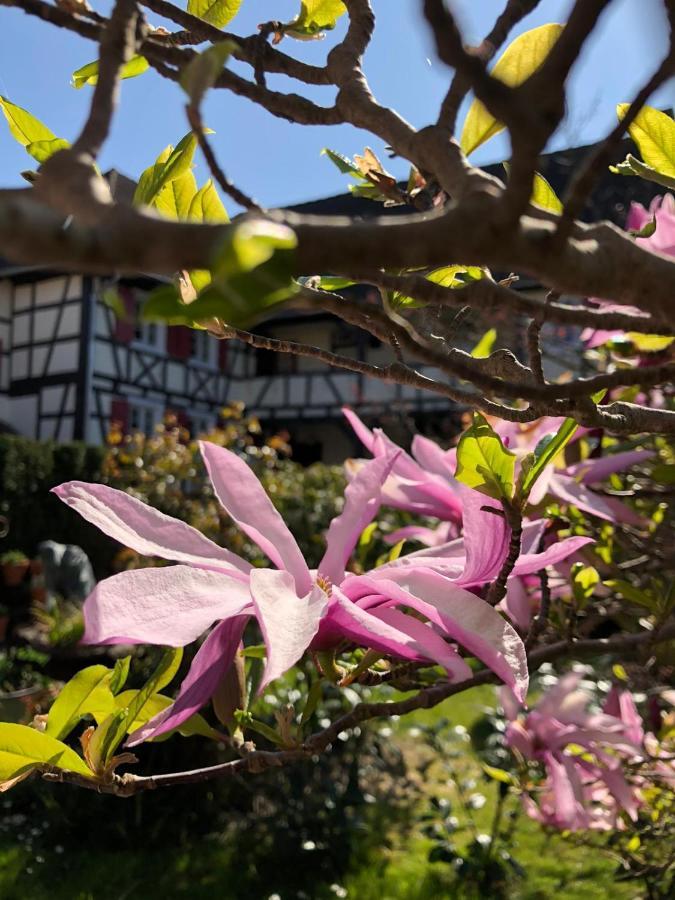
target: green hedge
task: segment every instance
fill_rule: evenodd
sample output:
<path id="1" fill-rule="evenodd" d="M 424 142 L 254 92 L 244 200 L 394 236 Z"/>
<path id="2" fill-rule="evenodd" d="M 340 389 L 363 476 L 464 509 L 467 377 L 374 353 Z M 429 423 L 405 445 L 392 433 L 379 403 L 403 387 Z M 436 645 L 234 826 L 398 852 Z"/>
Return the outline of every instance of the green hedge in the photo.
<path id="1" fill-rule="evenodd" d="M 106 570 L 116 545 L 87 523 L 49 492 L 51 488 L 67 480 L 98 481 L 106 448 L 77 443 L 60 444 L 50 441 L 38 441 L 16 436 L 0 435 L 0 514 L 9 519 L 9 533 L 0 540 L 0 554 L 10 549 L 18 549 L 32 556 L 39 542 L 47 539 L 80 545 L 90 557 L 97 573 Z"/>

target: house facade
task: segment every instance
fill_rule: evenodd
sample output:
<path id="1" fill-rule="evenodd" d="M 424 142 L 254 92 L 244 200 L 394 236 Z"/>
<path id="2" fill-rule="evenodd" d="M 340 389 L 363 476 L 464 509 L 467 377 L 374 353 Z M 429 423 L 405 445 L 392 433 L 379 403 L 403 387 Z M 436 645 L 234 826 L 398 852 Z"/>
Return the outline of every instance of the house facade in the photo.
<path id="1" fill-rule="evenodd" d="M 66 441 L 76 439 L 101 444 L 113 421 L 130 430 L 151 431 L 169 411 L 197 432 L 216 424 L 218 411 L 227 395 L 226 349 L 203 333 L 180 327 L 141 322 L 138 313 L 145 295 L 157 282 L 146 277 L 113 283 L 108 279 L 32 269 L 0 268 L 0 423 L 28 437 Z M 113 286 L 124 307 L 115 311 L 105 300 Z"/>

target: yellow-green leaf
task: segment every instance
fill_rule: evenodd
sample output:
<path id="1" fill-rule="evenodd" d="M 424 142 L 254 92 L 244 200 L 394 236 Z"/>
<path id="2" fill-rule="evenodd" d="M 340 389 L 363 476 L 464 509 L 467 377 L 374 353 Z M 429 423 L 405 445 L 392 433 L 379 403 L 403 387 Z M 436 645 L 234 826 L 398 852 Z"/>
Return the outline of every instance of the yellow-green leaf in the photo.
<path id="1" fill-rule="evenodd" d="M 535 171 L 531 200 L 532 204 L 560 215 L 563 210 L 563 205 L 555 192 L 547 180 L 540 174 Z"/>
<path id="2" fill-rule="evenodd" d="M 0 781 L 6 781 L 36 766 L 47 765 L 87 776 L 92 774 L 83 759 L 76 754 L 72 749 L 50 735 L 27 726 L 10 723 L 0 723 Z"/>
<path id="3" fill-rule="evenodd" d="M 642 109 L 629 127 L 629 134 L 638 147 L 645 163 L 661 174 L 668 176 L 675 176 L 675 121 L 668 115 L 652 107 L 646 106 Z M 617 115 L 620 120 L 624 117 L 629 107 L 627 103 L 617 105 Z"/>
<path id="4" fill-rule="evenodd" d="M 243 0 L 189 0 L 187 10 L 190 13 L 213 25 L 218 28 L 222 28 L 230 22 L 237 14 Z"/>
<path id="5" fill-rule="evenodd" d="M 196 181 L 193 172 L 189 170 L 180 176 L 168 182 L 157 194 L 151 205 L 168 218 L 184 220 L 189 218 L 192 203 L 198 191 Z"/>
<path id="6" fill-rule="evenodd" d="M 294 20 L 283 27 L 283 33 L 287 34 L 292 37 L 301 38 L 314 37 L 320 35 L 324 31 L 331 30 L 335 27 L 338 18 L 346 12 L 346 8 L 342 0 L 302 0 L 300 13 Z"/>
<path id="7" fill-rule="evenodd" d="M 485 332 L 471 352 L 471 356 L 475 358 L 487 358 L 491 352 L 497 336 L 497 330 L 493 328 Z"/>
<path id="8" fill-rule="evenodd" d="M 134 721 L 128 728 L 130 733 L 140 728 L 156 715 L 165 710 L 174 702 L 172 698 L 158 693 L 148 698 Z M 185 737 L 194 736 L 200 736 L 212 739 L 220 739 L 219 733 L 213 729 L 201 715 L 195 714 L 174 730 Z M 128 707 L 134 700 L 139 691 L 129 690 L 118 695 L 115 699 L 120 708 Z M 175 732 L 170 732 L 166 735 L 154 740 L 162 740 L 167 738 Z"/>
<path id="9" fill-rule="evenodd" d="M 63 688 L 50 709 L 47 722 L 46 732 L 57 740 L 67 736 L 80 719 L 86 715 L 92 714 L 98 719 L 103 713 L 108 714 L 115 709 L 114 697 L 110 689 L 112 671 L 104 665 L 95 665 L 86 668 L 77 673 Z"/>
<path id="10" fill-rule="evenodd" d="M 196 55 L 181 72 L 180 79 L 180 84 L 188 95 L 193 105 L 199 106 L 205 93 L 212 87 L 221 72 L 228 58 L 239 47 L 234 41 L 224 40 L 212 45 L 203 52 Z"/>
<path id="11" fill-rule="evenodd" d="M 52 155 L 59 150 L 68 148 L 71 144 L 64 139 L 58 138 L 50 140 L 38 141 L 32 142 L 26 146 L 27 153 L 41 165 Z"/>
<path id="12" fill-rule="evenodd" d="M 635 332 L 629 332 L 624 336 L 632 342 L 635 348 L 643 352 L 659 352 L 669 347 L 675 338 L 668 336 L 652 335 L 643 334 Z"/>
<path id="13" fill-rule="evenodd" d="M 49 128 L 26 110 L 12 103 L 4 97 L 0 96 L 0 106 L 7 120 L 11 134 L 22 146 L 26 147 L 37 142 L 53 141 L 58 139 Z"/>
<path id="14" fill-rule="evenodd" d="M 193 133 L 189 131 L 174 148 L 170 145 L 160 154 L 155 163 L 143 172 L 140 176 L 133 200 L 136 205 L 151 205 L 165 185 L 189 171 L 191 167 L 197 143 L 196 138 Z"/>
<path id="15" fill-rule="evenodd" d="M 542 64 L 561 33 L 563 26 L 559 24 L 546 24 L 528 31 L 518 37 L 509 45 L 492 70 L 491 75 L 511 87 L 518 86 L 529 78 Z M 462 149 L 467 156 L 488 140 L 505 128 L 485 107 L 481 101 L 475 99 L 469 109 L 464 125 L 460 141 Z"/>
<path id="16" fill-rule="evenodd" d="M 71 77 L 71 86 L 79 90 L 86 85 L 93 86 L 97 84 L 99 63 L 97 59 L 81 67 L 74 72 Z M 129 60 L 122 68 L 120 74 L 120 78 L 125 79 L 135 77 L 144 73 L 149 67 L 148 61 L 144 56 L 136 55 Z"/>
<path id="17" fill-rule="evenodd" d="M 208 180 L 199 190 L 193 198 L 190 208 L 188 218 L 193 220 L 214 223 L 227 223 L 231 221 L 212 181 Z"/>
<path id="18" fill-rule="evenodd" d="M 500 437 L 492 428 L 483 415 L 475 412 L 473 423 L 461 436 L 457 450 L 457 467 L 455 477 L 464 484 L 494 499 L 509 499 L 513 496 L 514 488 L 515 454 L 505 448 Z"/>
<path id="19" fill-rule="evenodd" d="M 440 286 L 454 289 L 462 287 L 468 283 L 485 277 L 485 272 L 480 266 L 448 265 L 434 270 L 423 276 L 428 280 Z M 402 307 L 414 308 L 426 305 L 426 301 L 420 301 L 397 292 L 393 292 L 390 301 L 394 308 Z"/>

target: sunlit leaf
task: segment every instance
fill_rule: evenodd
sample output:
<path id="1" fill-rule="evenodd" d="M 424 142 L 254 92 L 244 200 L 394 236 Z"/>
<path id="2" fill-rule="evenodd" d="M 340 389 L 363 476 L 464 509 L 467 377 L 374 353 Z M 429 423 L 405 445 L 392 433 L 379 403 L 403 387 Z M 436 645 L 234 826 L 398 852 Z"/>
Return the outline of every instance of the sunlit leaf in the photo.
<path id="1" fill-rule="evenodd" d="M 14 104 L 0 95 L 0 106 L 8 122 L 10 131 L 15 139 L 26 148 L 31 143 L 56 140 L 56 136 L 49 128 L 26 110 Z"/>
<path id="2" fill-rule="evenodd" d="M 85 65 L 73 72 L 71 79 L 71 86 L 79 90 L 86 85 L 96 86 L 98 79 L 99 62 L 96 60 Z M 147 71 L 149 67 L 148 61 L 144 56 L 136 55 L 123 65 L 119 76 L 123 79 L 135 77 L 140 75 Z"/>
<path id="3" fill-rule="evenodd" d="M 659 173 L 669 176 L 675 176 L 675 121 L 668 115 L 652 107 L 644 106 L 628 129 L 631 137 L 638 147 L 642 156 L 643 161 Z M 631 104 L 623 103 L 617 106 L 617 115 L 620 120 L 624 117 Z"/>
<path id="4" fill-rule="evenodd" d="M 225 223 L 229 222 L 229 217 L 223 204 L 212 181 L 209 179 L 197 192 L 192 200 L 189 211 L 188 218 L 192 220 L 210 223 Z"/>
<path id="5" fill-rule="evenodd" d="M 457 467 L 455 475 L 458 481 L 494 499 L 510 499 L 514 491 L 515 454 L 505 448 L 499 435 L 495 432 L 482 414 L 474 413 L 473 423 L 461 436 L 457 449 Z"/>
<path id="6" fill-rule="evenodd" d="M 237 14 L 243 0 L 188 0 L 188 4 L 187 11 L 191 14 L 196 16 L 218 28 L 222 28 L 230 22 Z"/>
<path id="7" fill-rule="evenodd" d="M 141 205 L 151 205 L 156 199 L 163 187 L 186 173 L 191 169 L 197 142 L 193 132 L 188 132 L 175 147 L 169 146 L 160 154 L 155 163 L 143 172 L 140 176 L 133 200 L 134 204 Z"/>
<path id="8" fill-rule="evenodd" d="M 485 276 L 485 270 L 478 266 L 450 265 L 438 268 L 424 275 L 426 279 L 440 286 L 455 289 L 460 288 L 473 281 L 479 280 Z M 392 293 L 390 302 L 393 308 L 411 308 L 421 307 L 428 305 L 426 301 L 417 300 L 396 291 Z"/>
<path id="9" fill-rule="evenodd" d="M 534 459 L 519 485 L 518 493 L 521 500 L 525 501 L 529 495 L 535 483 L 543 471 L 565 447 L 571 439 L 578 427 L 577 423 L 571 418 L 566 418 L 556 434 L 547 435 L 539 441 L 534 451 Z"/>
<path id="10" fill-rule="evenodd" d="M 643 334 L 635 332 L 629 332 L 624 336 L 632 342 L 636 349 L 648 353 L 654 353 L 662 351 L 670 346 L 675 338 L 668 336 L 652 335 Z"/>
<path id="11" fill-rule="evenodd" d="M 94 665 L 81 670 L 64 686 L 50 709 L 47 721 L 46 733 L 58 740 L 66 737 L 79 721 L 86 715 L 99 715 L 103 710 L 107 715 L 115 708 L 114 697 L 110 687 L 112 671 L 104 665 Z"/>
<path id="12" fill-rule="evenodd" d="M 187 220 L 198 191 L 196 180 L 192 171 L 188 170 L 178 177 L 171 180 L 161 188 L 154 198 L 152 205 L 159 212 L 168 218 L 180 220 Z"/>
<path id="13" fill-rule="evenodd" d="M 205 93 L 212 87 L 222 70 L 229 57 L 239 46 L 231 40 L 224 40 L 214 44 L 201 53 L 197 54 L 183 69 L 180 76 L 180 83 L 194 105 L 199 107 Z"/>
<path id="14" fill-rule="evenodd" d="M 509 45 L 492 70 L 492 76 L 512 87 L 518 86 L 529 78 L 542 64 L 561 33 L 563 26 L 559 24 L 546 24 L 526 32 L 518 37 Z M 460 144 L 465 154 L 470 154 L 488 140 L 503 130 L 505 126 L 494 118 L 479 99 L 475 99 L 469 109 L 462 132 Z"/>
<path id="15" fill-rule="evenodd" d="M 153 740 L 158 742 L 166 739 L 176 732 L 185 737 L 194 736 L 200 736 L 212 739 L 220 739 L 220 734 L 207 723 L 203 716 L 195 714 L 176 729 Z M 172 698 L 156 692 L 146 700 L 135 720 L 130 725 L 127 731 L 132 732 L 140 728 L 156 715 L 165 710 L 174 702 Z M 136 699 L 138 691 L 130 690 L 122 693 L 115 699 L 119 708 L 129 707 Z"/>
<path id="16" fill-rule="evenodd" d="M 0 782 L 7 781 L 36 766 L 48 766 L 77 773 L 86 776 L 91 776 L 91 772 L 82 758 L 69 747 L 50 735 L 27 726 L 11 723 L 0 723 Z"/>
<path id="17" fill-rule="evenodd" d="M 51 156 L 59 150 L 66 149 L 71 145 L 66 139 L 56 138 L 52 140 L 36 141 L 26 145 L 26 150 L 39 164 L 43 164 Z"/>
<path id="18" fill-rule="evenodd" d="M 562 203 L 548 181 L 540 174 L 535 171 L 531 201 L 533 204 L 542 208 L 558 214 L 562 213 L 563 209 Z"/>
<path id="19" fill-rule="evenodd" d="M 336 25 L 338 18 L 346 12 L 346 8 L 342 0 L 302 0 L 300 13 L 293 21 L 280 27 L 282 33 L 299 39 L 316 37 L 325 31 L 332 30 Z"/>
<path id="20" fill-rule="evenodd" d="M 497 336 L 497 330 L 493 328 L 485 332 L 471 352 L 471 356 L 475 358 L 484 358 L 488 357 L 492 350 Z"/>

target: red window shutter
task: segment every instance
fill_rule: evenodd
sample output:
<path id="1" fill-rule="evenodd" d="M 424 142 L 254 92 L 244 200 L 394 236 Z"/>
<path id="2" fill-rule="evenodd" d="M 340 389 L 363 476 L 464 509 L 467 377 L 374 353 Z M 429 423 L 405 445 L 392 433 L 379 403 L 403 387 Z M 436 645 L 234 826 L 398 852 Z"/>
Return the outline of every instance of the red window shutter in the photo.
<path id="1" fill-rule="evenodd" d="M 218 363 L 220 371 L 224 372 L 227 371 L 228 355 L 228 341 L 224 340 L 220 340 L 218 346 Z"/>
<path id="2" fill-rule="evenodd" d="M 129 411 L 129 406 L 127 398 L 113 398 L 111 404 L 110 422 L 117 425 L 122 432 L 126 433 L 128 429 Z"/>
<path id="3" fill-rule="evenodd" d="M 175 359 L 184 360 L 190 358 L 192 347 L 191 334 L 191 330 L 180 324 L 175 326 L 168 326 L 166 330 L 167 337 L 166 344 L 167 353 Z"/>
<path id="4" fill-rule="evenodd" d="M 123 343 L 130 343 L 134 338 L 136 323 L 136 301 L 133 290 L 126 286 L 120 285 L 118 288 L 118 294 L 124 310 L 124 317 L 116 319 L 115 336 L 116 340 Z"/>

